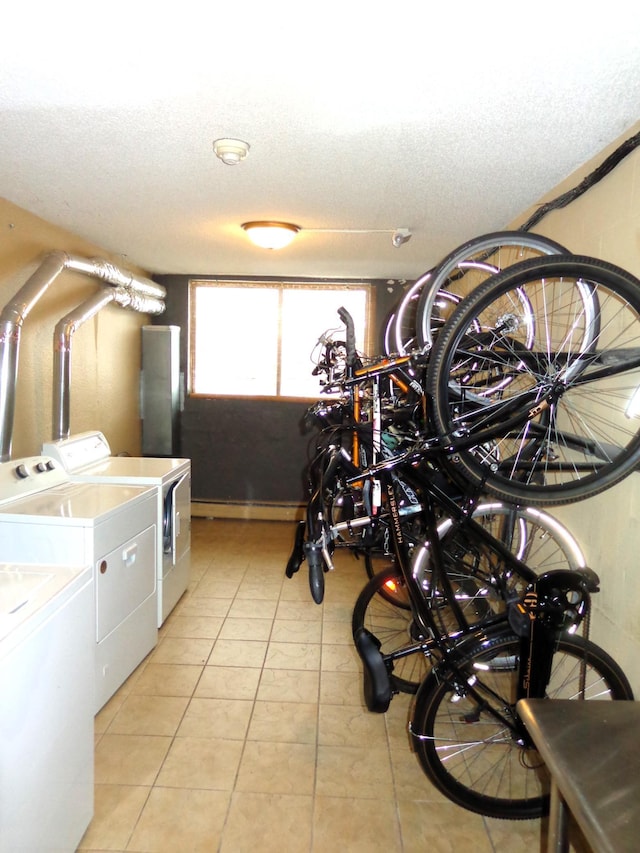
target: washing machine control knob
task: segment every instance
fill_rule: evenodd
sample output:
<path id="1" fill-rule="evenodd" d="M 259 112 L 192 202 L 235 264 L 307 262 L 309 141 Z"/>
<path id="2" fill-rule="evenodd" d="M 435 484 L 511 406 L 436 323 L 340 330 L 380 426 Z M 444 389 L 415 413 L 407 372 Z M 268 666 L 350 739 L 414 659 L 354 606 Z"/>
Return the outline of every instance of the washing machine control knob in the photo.
<path id="1" fill-rule="evenodd" d="M 25 464 L 21 463 L 21 464 L 17 465 L 15 469 L 15 473 L 18 479 L 26 479 L 30 476 L 27 468 Z"/>
<path id="2" fill-rule="evenodd" d="M 48 471 L 53 470 L 54 466 L 52 460 L 45 460 L 37 463 L 35 467 L 38 473 L 43 473 Z"/>

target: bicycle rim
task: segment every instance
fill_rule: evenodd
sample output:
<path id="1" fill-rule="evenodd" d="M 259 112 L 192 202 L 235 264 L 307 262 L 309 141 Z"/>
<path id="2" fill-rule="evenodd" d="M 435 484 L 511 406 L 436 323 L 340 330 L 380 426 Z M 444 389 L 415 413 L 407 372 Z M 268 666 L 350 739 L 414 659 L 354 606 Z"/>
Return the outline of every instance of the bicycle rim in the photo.
<path id="1" fill-rule="evenodd" d="M 406 292 L 398 304 L 385 332 L 385 355 L 391 355 L 395 354 L 404 355 L 417 347 L 416 330 L 416 310 L 421 290 L 429 280 L 432 272 L 429 270 L 417 279 Z"/>

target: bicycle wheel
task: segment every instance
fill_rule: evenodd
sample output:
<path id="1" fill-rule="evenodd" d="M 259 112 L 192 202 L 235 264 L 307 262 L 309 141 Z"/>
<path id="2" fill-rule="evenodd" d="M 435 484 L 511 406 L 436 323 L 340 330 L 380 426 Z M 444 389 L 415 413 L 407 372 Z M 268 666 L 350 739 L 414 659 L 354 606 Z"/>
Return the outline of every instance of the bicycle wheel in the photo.
<path id="1" fill-rule="evenodd" d="M 451 314 L 459 301 L 489 277 L 498 273 L 510 266 L 529 258 L 553 254 L 566 254 L 567 250 L 556 242 L 539 235 L 517 231 L 502 231 L 479 236 L 461 245 L 441 261 L 433 270 L 427 284 L 421 288 L 415 312 L 415 335 L 418 347 L 431 347 L 437 333 Z"/>
<path id="2" fill-rule="evenodd" d="M 636 468 L 640 459 L 640 392 L 640 282 L 628 272 L 600 260 L 570 255 L 548 257 L 522 262 L 489 280 L 461 303 L 433 347 L 425 383 L 432 400 L 432 427 L 451 452 L 447 458 L 451 473 L 510 502 L 539 505 L 565 503 L 585 499 L 616 484 Z M 523 290 L 534 310 L 535 340 L 530 349 L 522 346 L 519 310 Z"/>
<path id="3" fill-rule="evenodd" d="M 506 627 L 485 641 L 469 643 L 457 661 L 456 672 L 432 671 L 418 692 L 411 728 L 416 752 L 424 772 L 439 790 L 459 806 L 487 816 L 509 819 L 530 819 L 542 816 L 548 808 L 549 779 L 543 763 L 516 721 L 515 700 L 520 640 Z M 634 697 L 624 673 L 610 656 L 594 644 L 579 637 L 566 635 L 558 642 L 546 698 L 586 700 L 628 700 Z"/>

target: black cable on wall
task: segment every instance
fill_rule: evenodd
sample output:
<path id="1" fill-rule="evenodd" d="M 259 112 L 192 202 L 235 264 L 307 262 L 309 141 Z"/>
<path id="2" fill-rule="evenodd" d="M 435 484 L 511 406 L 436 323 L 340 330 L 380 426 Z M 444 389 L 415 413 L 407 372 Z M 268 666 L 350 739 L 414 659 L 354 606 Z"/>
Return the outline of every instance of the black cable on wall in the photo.
<path id="1" fill-rule="evenodd" d="M 583 194 L 615 168 L 621 160 L 634 150 L 640 143 L 640 131 L 624 142 L 577 186 L 560 195 L 555 199 L 542 205 L 518 230 L 528 231 L 546 215 L 553 210 L 561 208 L 566 206 Z"/>

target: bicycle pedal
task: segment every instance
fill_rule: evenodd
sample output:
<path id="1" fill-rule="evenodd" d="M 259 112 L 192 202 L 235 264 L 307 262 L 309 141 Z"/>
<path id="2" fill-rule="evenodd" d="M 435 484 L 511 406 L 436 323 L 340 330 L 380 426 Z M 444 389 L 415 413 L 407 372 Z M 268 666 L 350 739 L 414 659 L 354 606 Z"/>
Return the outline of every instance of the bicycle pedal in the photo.
<path id="1" fill-rule="evenodd" d="M 517 601 L 509 604 L 507 609 L 508 621 L 513 631 L 520 637 L 526 637 L 530 635 L 533 611 L 531 610 L 521 602 Z"/>
<path id="2" fill-rule="evenodd" d="M 462 715 L 461 720 L 465 723 L 470 724 L 478 722 L 480 719 L 480 709 L 476 709 L 475 711 Z"/>

